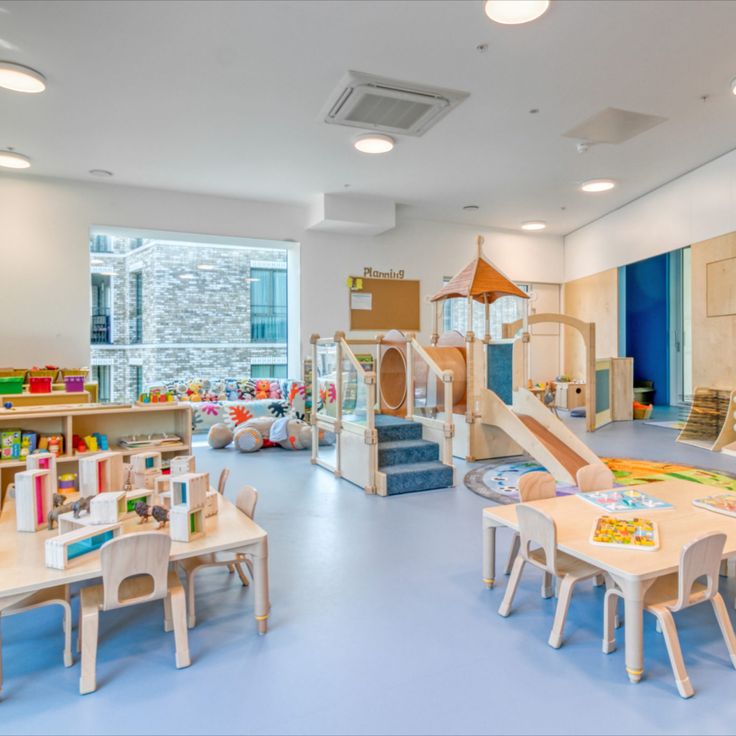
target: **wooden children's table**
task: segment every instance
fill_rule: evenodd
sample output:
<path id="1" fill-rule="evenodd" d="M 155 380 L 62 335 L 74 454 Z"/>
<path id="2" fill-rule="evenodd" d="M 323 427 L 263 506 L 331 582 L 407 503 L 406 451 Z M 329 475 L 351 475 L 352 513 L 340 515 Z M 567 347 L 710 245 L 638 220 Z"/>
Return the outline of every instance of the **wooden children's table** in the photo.
<path id="1" fill-rule="evenodd" d="M 45 540 L 58 534 L 58 530 L 30 533 L 16 532 L 15 503 L 8 500 L 0 515 L 0 611 L 17 602 L 29 594 L 49 587 L 92 580 L 101 576 L 100 553 L 96 551 L 75 559 L 63 570 L 52 569 L 45 566 Z M 218 496 L 219 512 L 205 519 L 205 534 L 188 543 L 172 541 L 170 558 L 172 562 L 195 556 L 224 551 L 242 552 L 252 556 L 254 563 L 255 616 L 259 633 L 266 634 L 269 611 L 268 554 L 267 533 L 222 496 Z M 137 517 L 123 520 L 123 533 L 157 530 L 153 520 L 141 525 Z M 168 534 L 168 529 L 161 529 L 159 533 Z"/>
<path id="2" fill-rule="evenodd" d="M 607 572 L 622 590 L 625 608 L 625 650 L 626 670 L 631 681 L 639 682 L 643 673 L 643 600 L 648 589 L 659 576 L 678 571 L 681 548 L 684 544 L 710 532 L 724 532 L 727 536 L 723 559 L 736 555 L 736 518 L 692 506 L 693 499 L 724 493 L 724 489 L 682 480 L 669 480 L 660 482 L 629 487 L 671 503 L 673 508 L 654 510 L 642 510 L 611 514 L 622 518 L 643 517 L 657 522 L 659 529 L 659 549 L 650 551 L 607 548 L 591 544 L 589 540 L 594 522 L 607 511 L 574 495 L 536 501 L 531 504 L 548 514 L 556 523 L 558 548 Z M 490 507 L 483 509 L 483 580 L 490 589 L 495 584 L 495 532 L 497 527 L 505 526 L 518 531 L 516 504 Z"/>

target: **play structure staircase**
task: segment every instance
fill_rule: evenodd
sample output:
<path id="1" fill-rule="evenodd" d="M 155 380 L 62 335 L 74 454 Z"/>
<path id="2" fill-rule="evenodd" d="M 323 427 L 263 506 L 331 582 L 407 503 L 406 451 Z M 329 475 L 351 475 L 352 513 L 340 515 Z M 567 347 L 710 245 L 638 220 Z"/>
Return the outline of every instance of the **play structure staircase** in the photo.
<path id="1" fill-rule="evenodd" d="M 389 415 L 377 415 L 375 420 L 378 437 L 378 483 L 385 483 L 386 495 L 391 495 L 451 487 L 453 483 L 453 468 L 440 462 L 440 449 L 438 443 L 422 439 L 422 424 Z"/>

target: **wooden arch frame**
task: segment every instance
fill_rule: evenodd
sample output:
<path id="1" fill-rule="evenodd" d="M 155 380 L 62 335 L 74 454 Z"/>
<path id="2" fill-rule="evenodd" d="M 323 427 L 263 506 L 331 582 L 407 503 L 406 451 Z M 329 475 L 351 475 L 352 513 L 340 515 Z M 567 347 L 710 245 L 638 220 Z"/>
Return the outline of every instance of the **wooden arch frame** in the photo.
<path id="1" fill-rule="evenodd" d="M 541 313 L 527 316 L 527 324 L 554 323 L 566 325 L 578 331 L 583 338 L 586 356 L 585 363 L 586 393 L 585 405 L 586 409 L 586 431 L 594 431 L 596 427 L 596 364 L 595 341 L 595 323 L 583 321 L 568 315 L 556 313 Z M 514 338 L 523 325 L 523 318 L 510 323 L 504 323 L 502 335 L 504 339 Z M 524 341 L 524 350 L 528 344 L 528 341 Z"/>

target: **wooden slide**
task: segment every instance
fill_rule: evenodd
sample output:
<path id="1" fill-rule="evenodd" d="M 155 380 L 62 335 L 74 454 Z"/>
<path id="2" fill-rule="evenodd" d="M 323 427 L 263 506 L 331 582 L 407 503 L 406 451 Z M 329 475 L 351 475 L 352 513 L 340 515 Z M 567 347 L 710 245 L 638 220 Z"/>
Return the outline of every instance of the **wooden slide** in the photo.
<path id="1" fill-rule="evenodd" d="M 530 455 L 542 465 L 560 482 L 576 485 L 576 472 L 583 465 L 603 463 L 596 455 L 548 409 L 530 392 L 525 389 L 514 391 L 513 408 L 508 406 L 493 392 L 487 389 L 481 389 L 481 419 L 483 423 L 499 427 Z"/>

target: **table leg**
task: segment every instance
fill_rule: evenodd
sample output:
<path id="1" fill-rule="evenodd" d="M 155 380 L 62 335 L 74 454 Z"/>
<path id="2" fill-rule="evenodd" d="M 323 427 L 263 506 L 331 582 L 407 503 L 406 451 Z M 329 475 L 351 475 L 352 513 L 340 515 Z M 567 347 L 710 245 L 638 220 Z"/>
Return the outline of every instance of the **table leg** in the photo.
<path id="1" fill-rule="evenodd" d="M 627 579 L 617 578 L 613 576 L 622 592 L 624 597 L 625 623 L 624 631 L 625 635 L 625 653 L 626 671 L 631 682 L 638 683 L 642 678 L 644 670 L 643 659 L 643 605 L 645 593 L 654 581 L 653 580 Z"/>
<path id="2" fill-rule="evenodd" d="M 489 589 L 493 588 L 495 583 L 495 578 L 496 526 L 484 517 L 483 522 L 483 581 Z"/>
<path id="3" fill-rule="evenodd" d="M 254 565 L 255 616 L 258 626 L 258 632 L 262 635 L 266 634 L 268 629 L 268 621 L 270 606 L 268 572 L 268 543 L 267 538 L 264 538 L 252 554 Z"/>

